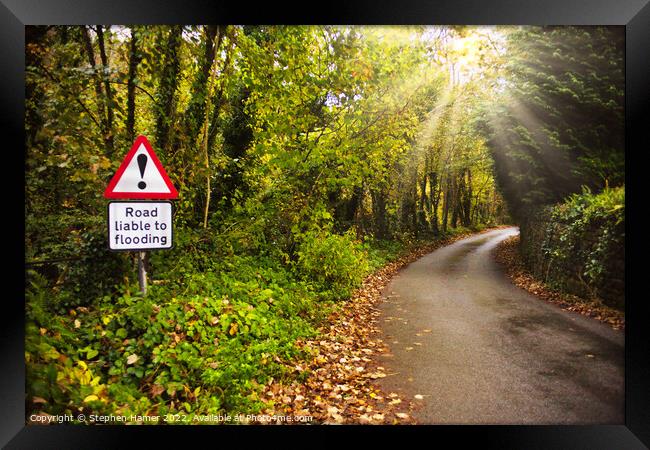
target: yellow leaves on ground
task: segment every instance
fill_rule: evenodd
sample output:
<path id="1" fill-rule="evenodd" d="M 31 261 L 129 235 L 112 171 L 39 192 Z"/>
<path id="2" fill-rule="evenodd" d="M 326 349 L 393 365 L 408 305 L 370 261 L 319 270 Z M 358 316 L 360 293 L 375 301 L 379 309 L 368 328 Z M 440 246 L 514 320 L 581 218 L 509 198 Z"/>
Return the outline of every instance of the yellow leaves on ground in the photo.
<path id="1" fill-rule="evenodd" d="M 83 403 L 95 401 L 107 402 L 107 388 L 105 384 L 101 384 L 101 376 L 95 376 L 91 369 L 85 361 L 77 361 L 76 366 L 70 367 L 65 366 L 57 372 L 57 383 L 61 386 L 71 390 L 75 385 L 88 386 L 92 386 L 92 393 L 83 398 Z M 32 402 L 38 403 L 46 401 L 35 396 Z"/>
<path id="2" fill-rule="evenodd" d="M 238 323 L 236 322 L 234 322 L 230 324 L 229 335 L 233 336 L 234 335 L 237 333 L 238 329 Z"/>
<path id="3" fill-rule="evenodd" d="M 277 360 L 290 371 L 309 374 L 307 380 L 286 385 L 272 379 L 264 388 L 261 398 L 266 401 L 267 407 L 263 412 L 268 415 L 311 415 L 316 423 L 377 424 L 409 424 L 416 423 L 410 412 L 417 405 L 400 397 L 395 391 L 385 396 L 377 381 L 393 374 L 387 374 L 385 368 L 376 365 L 377 355 L 390 356 L 389 350 L 386 345 L 378 336 L 378 322 L 380 314 L 376 306 L 382 299 L 382 292 L 399 269 L 422 256 L 465 236 L 461 234 L 416 250 L 367 277 L 360 288 L 332 314 L 321 332 L 319 340 L 297 341 L 296 345 L 313 356 L 313 360 L 306 365 L 294 362 Z M 414 400 L 423 400 L 424 396 L 417 394 Z M 431 329 L 424 329 L 420 333 L 430 333 Z"/>

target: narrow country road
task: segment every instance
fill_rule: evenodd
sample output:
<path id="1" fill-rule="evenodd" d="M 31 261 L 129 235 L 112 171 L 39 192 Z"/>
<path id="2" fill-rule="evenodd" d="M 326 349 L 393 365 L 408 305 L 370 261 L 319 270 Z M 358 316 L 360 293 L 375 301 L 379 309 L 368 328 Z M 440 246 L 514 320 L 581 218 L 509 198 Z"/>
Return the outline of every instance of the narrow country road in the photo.
<path id="1" fill-rule="evenodd" d="M 381 362 L 388 376 L 380 380 L 380 385 L 388 392 L 398 392 L 418 404 L 413 414 L 419 424 L 624 424 L 624 334 L 592 319 L 570 312 L 536 298 L 512 284 L 493 259 L 493 250 L 499 242 L 518 233 L 517 228 L 507 228 L 476 235 L 437 250 L 414 262 L 397 274 L 385 290 L 379 321 L 384 340 L 392 352 L 382 357 Z M 419 393 L 423 400 L 413 400 Z"/>

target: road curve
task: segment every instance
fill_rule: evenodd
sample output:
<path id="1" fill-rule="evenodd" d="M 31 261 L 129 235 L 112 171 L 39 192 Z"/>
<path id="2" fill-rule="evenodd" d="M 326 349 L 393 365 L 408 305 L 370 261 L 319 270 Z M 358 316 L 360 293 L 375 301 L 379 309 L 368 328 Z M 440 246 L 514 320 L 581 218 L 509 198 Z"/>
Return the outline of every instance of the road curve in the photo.
<path id="1" fill-rule="evenodd" d="M 385 392 L 398 392 L 417 403 L 413 415 L 420 424 L 624 424 L 624 334 L 590 318 L 566 311 L 533 296 L 513 285 L 493 259 L 492 251 L 499 242 L 518 233 L 517 228 L 506 228 L 475 235 L 439 249 L 417 260 L 398 273 L 384 291 L 381 305 L 380 328 L 385 342 L 391 351 L 380 360 L 388 375 L 379 382 Z M 423 400 L 414 399 L 419 393 Z"/>

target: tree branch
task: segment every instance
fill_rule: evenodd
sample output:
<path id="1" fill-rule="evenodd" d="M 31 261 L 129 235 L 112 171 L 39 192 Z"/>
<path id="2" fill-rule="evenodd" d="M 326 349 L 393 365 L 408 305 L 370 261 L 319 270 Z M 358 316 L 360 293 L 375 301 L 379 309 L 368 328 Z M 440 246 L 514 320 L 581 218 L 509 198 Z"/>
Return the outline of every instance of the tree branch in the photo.
<path id="1" fill-rule="evenodd" d="M 79 99 L 77 95 L 69 90 L 63 86 L 61 80 L 57 79 L 52 73 L 48 71 L 45 67 L 41 66 L 41 68 L 44 72 L 52 81 L 56 83 L 80 105 L 84 109 L 91 119 L 97 126 L 102 133 L 103 127 L 86 105 Z"/>

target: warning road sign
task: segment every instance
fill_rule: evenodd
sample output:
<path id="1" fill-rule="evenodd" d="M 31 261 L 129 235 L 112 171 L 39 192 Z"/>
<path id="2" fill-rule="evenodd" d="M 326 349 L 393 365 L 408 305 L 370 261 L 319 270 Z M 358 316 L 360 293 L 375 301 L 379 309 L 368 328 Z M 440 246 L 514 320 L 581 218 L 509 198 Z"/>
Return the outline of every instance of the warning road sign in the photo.
<path id="1" fill-rule="evenodd" d="M 108 204 L 108 235 L 109 249 L 117 251 L 139 251 L 163 249 L 170 249 L 173 245 L 173 217 L 172 202 L 130 201 L 113 201 Z"/>
<path id="2" fill-rule="evenodd" d="M 104 192 L 105 198 L 132 199 L 177 199 L 178 193 L 145 136 L 139 136 L 136 140 Z"/>

